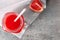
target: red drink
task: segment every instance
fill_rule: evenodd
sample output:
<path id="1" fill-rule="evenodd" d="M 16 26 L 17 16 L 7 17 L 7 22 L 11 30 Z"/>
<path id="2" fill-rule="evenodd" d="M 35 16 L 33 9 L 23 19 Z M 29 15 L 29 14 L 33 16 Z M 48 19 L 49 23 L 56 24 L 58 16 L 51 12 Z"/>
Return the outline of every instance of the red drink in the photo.
<path id="1" fill-rule="evenodd" d="M 19 33 L 22 29 L 24 26 L 24 19 L 22 15 L 16 22 L 14 22 L 15 18 L 19 15 L 17 13 L 13 12 L 10 12 L 6 13 L 6 14 L 3 19 L 3 23 L 2 21 L 3 25 L 2 25 L 4 30 L 8 32 L 15 33 Z"/>
<path id="2" fill-rule="evenodd" d="M 29 6 L 31 10 L 35 11 L 36 12 L 42 12 L 43 10 L 43 5 L 41 1 L 39 0 L 33 0 Z"/>

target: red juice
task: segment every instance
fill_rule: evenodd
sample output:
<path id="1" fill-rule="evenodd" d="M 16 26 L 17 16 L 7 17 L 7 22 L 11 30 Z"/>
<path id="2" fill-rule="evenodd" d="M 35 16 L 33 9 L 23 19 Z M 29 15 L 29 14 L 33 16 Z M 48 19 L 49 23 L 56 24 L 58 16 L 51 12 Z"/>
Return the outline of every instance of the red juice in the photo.
<path id="1" fill-rule="evenodd" d="M 4 30 L 8 32 L 19 33 L 21 31 L 24 26 L 24 19 L 22 15 L 16 22 L 14 22 L 15 18 L 19 15 L 17 13 L 13 12 L 9 12 L 7 13 L 6 14 L 3 19 L 3 26 L 2 24 L 3 28 L 4 29 L 6 29 Z"/>
<path id="2" fill-rule="evenodd" d="M 35 11 L 36 12 L 42 12 L 43 10 L 43 5 L 41 1 L 39 0 L 33 0 L 29 6 L 31 10 Z"/>

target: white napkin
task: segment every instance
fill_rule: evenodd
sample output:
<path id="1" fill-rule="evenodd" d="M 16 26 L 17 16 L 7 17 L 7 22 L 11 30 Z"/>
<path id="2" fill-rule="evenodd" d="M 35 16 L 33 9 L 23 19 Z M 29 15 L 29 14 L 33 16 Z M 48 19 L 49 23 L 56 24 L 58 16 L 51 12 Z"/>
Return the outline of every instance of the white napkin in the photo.
<path id="1" fill-rule="evenodd" d="M 4 8 L 10 5 L 23 1 L 24 0 L 0 0 L 0 9 Z"/>

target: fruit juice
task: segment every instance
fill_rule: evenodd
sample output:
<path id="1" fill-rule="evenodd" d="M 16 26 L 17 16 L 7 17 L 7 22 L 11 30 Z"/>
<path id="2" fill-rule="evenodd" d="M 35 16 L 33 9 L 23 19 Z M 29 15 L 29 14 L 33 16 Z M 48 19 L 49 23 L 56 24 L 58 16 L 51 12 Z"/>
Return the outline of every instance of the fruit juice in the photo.
<path id="1" fill-rule="evenodd" d="M 5 16 L 4 16 L 2 24 L 3 24 L 2 27 L 3 25 L 3 30 L 7 31 L 8 32 L 15 33 L 19 33 L 22 29 L 24 26 L 24 19 L 22 15 L 15 23 L 14 20 L 18 15 L 17 13 L 13 12 L 8 12 L 8 14 L 7 12 Z"/>
<path id="2" fill-rule="evenodd" d="M 31 10 L 35 11 L 36 12 L 42 12 L 43 10 L 43 5 L 41 1 L 39 0 L 33 0 L 29 6 Z"/>

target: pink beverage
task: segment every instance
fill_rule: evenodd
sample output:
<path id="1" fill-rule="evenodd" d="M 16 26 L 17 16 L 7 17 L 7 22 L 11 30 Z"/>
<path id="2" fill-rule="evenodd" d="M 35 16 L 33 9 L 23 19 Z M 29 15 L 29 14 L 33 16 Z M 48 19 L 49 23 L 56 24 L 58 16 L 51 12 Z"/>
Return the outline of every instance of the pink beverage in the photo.
<path id="1" fill-rule="evenodd" d="M 13 12 L 10 12 L 6 13 L 6 14 L 3 19 L 2 24 L 3 24 L 2 27 L 3 25 L 3 30 L 4 30 L 11 33 L 17 33 L 21 32 L 21 31 L 24 27 L 24 19 L 23 15 L 21 16 L 20 17 L 15 23 L 14 21 L 15 19 L 18 15 L 18 13 Z"/>

